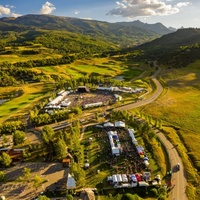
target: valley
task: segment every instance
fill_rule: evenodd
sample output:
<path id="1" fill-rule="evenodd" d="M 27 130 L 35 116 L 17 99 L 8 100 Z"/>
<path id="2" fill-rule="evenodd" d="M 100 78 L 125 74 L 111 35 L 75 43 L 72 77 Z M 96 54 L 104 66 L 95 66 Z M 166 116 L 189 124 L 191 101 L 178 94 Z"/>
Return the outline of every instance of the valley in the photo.
<path id="1" fill-rule="evenodd" d="M 154 32 L 139 22 L 135 23 L 110 23 L 52 16 L 28 15 L 13 20 L 1 18 L 0 23 L 1 30 L 0 35 L 0 132 L 1 136 L 0 161 L 2 171 L 0 189 L 4 192 L 5 185 L 14 188 L 10 194 L 6 193 L 8 199 L 12 199 L 15 194 L 17 199 L 25 198 L 29 193 L 30 197 L 39 196 L 43 193 L 49 197 L 75 197 L 84 189 L 91 188 L 98 199 L 122 199 L 129 195 L 133 198 L 150 200 L 159 199 L 198 199 L 200 192 L 199 184 L 200 152 L 198 146 L 200 138 L 199 131 L 200 114 L 199 93 L 200 84 L 199 29 L 181 29 L 174 33 L 166 29 Z M 115 146 L 121 142 L 121 149 L 119 155 L 111 154 L 107 135 L 109 131 L 117 132 L 114 142 Z M 27 172 L 25 165 L 32 162 L 37 166 L 60 166 L 48 174 L 48 169 L 33 167 L 34 176 Z M 142 178 L 136 181 L 136 187 L 131 181 L 115 181 L 114 175 L 121 175 L 134 178 L 136 174 Z M 150 158 L 149 165 L 144 165 L 144 158 L 134 151 L 140 144 L 145 150 L 144 157 Z M 129 129 L 135 130 L 137 144 L 131 142 L 130 138 L 125 135 Z M 24 173 L 15 174 L 16 180 L 9 176 L 9 169 L 16 171 L 17 167 L 25 169 Z M 117 121 L 126 123 L 125 127 L 103 126 L 109 122 L 114 125 Z M 72 176 L 75 180 L 76 186 L 67 188 L 67 181 Z M 15 181 L 25 187 L 24 191 L 15 190 Z M 151 173 L 152 179 L 148 183 L 144 177 L 144 172 Z M 11 162 L 7 165 L 4 161 L 5 154 L 11 157 Z M 153 181 L 158 179 L 155 177 L 161 177 L 161 181 L 153 185 Z M 144 181 L 148 187 L 140 187 L 140 181 Z M 54 181 L 53 174 L 59 171 L 61 172 Z M 63 163 L 65 159 L 71 160 L 65 167 Z M 177 161 L 180 165 L 180 170 L 176 170 Z M 181 190 L 185 190 L 186 195 L 182 196 Z M 13 154 L 13 149 L 19 153 Z M 27 182 L 26 176 L 30 177 Z M 48 19 L 48 23 L 43 22 Z"/>

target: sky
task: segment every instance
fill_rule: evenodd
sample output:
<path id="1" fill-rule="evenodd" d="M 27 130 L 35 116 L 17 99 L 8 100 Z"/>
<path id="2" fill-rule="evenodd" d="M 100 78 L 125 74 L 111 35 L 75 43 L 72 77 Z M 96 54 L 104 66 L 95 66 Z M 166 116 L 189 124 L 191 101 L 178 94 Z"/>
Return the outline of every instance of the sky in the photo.
<path id="1" fill-rule="evenodd" d="M 152 24 L 160 22 L 167 27 L 181 28 L 182 27 L 187 28 L 189 27 L 200 28 L 200 0 L 47 0 L 35 0 L 31 1 L 27 0 L 0 0 L 0 17 L 17 17 L 28 14 L 49 14 L 59 16 L 73 17 L 85 19 L 89 19 L 103 21 L 111 22 L 132 21 L 139 20 L 145 23 Z"/>

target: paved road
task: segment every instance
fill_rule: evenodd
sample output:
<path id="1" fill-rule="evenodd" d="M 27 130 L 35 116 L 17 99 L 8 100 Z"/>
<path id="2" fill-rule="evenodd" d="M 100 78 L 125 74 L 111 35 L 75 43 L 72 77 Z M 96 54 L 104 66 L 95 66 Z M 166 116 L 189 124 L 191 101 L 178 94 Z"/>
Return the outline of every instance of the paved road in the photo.
<path id="1" fill-rule="evenodd" d="M 186 176 L 186 174 L 183 166 L 182 161 L 176 149 L 166 138 L 163 133 L 162 133 L 158 130 L 157 129 L 157 134 L 158 136 L 161 140 L 164 146 L 166 147 L 169 157 L 172 170 L 172 183 L 175 185 L 171 191 L 169 197 L 169 199 L 176 200 L 187 200 L 187 197 L 185 191 L 187 183 Z M 177 170 L 177 166 L 178 162 L 180 165 L 180 170 Z"/>
<path id="2" fill-rule="evenodd" d="M 169 157 L 172 170 L 173 171 L 172 176 L 172 181 L 174 185 L 175 185 L 170 193 L 169 198 L 171 200 L 187 200 L 187 195 L 186 197 L 185 191 L 187 183 L 186 174 L 183 166 L 182 161 L 176 149 L 167 139 L 164 135 L 164 134 L 157 130 L 157 134 L 160 139 L 165 147 L 166 147 Z M 158 66 L 158 70 L 152 75 L 152 79 L 156 86 L 156 90 L 152 95 L 145 99 L 138 102 L 123 106 L 119 107 L 113 110 L 126 110 L 139 107 L 151 103 L 159 97 L 163 90 L 162 86 L 156 78 L 156 77 L 160 72 L 161 70 Z M 178 162 L 180 165 L 180 170 L 178 171 L 176 170 L 176 166 Z"/>
<path id="3" fill-rule="evenodd" d="M 157 88 L 156 89 L 156 90 L 152 95 L 147 98 L 137 102 L 122 106 L 114 109 L 115 110 L 126 110 L 139 107 L 146 105 L 153 102 L 154 101 L 159 97 L 163 90 L 163 88 L 159 81 L 156 78 L 156 77 L 160 72 L 161 70 L 159 66 L 158 69 L 154 74 L 153 76 L 152 74 L 152 80 L 155 84 Z"/>

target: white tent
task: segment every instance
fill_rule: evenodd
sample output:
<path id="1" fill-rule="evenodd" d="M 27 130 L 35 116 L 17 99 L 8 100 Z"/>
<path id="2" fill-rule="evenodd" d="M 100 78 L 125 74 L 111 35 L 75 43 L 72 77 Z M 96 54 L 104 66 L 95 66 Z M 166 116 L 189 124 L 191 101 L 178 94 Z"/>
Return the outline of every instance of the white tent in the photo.
<path id="1" fill-rule="evenodd" d="M 117 121 L 119 122 L 115 122 L 115 127 L 121 127 L 125 128 L 125 123 L 121 121 Z"/>
<path id="2" fill-rule="evenodd" d="M 121 174 L 118 174 L 116 175 L 117 179 L 118 182 L 122 182 L 122 178 Z"/>
<path id="3" fill-rule="evenodd" d="M 128 182 L 128 179 L 126 174 L 122 174 L 122 178 L 123 182 Z"/>
<path id="4" fill-rule="evenodd" d="M 112 177 L 113 183 L 117 183 L 118 181 L 117 180 L 117 176 L 116 175 L 112 175 Z"/>
<path id="5" fill-rule="evenodd" d="M 109 122 L 106 123 L 102 126 L 107 127 L 114 127 L 114 124 L 113 124 Z"/>
<path id="6" fill-rule="evenodd" d="M 90 164 L 89 163 L 85 163 L 84 167 L 85 165 L 85 169 L 86 168 L 90 167 Z"/>
<path id="7" fill-rule="evenodd" d="M 76 184 L 75 179 L 70 175 L 72 174 L 68 174 L 67 185 L 67 189 L 75 189 L 76 188 Z"/>
<path id="8" fill-rule="evenodd" d="M 120 155 L 120 149 L 116 147 L 112 147 L 112 154 L 117 156 Z"/>

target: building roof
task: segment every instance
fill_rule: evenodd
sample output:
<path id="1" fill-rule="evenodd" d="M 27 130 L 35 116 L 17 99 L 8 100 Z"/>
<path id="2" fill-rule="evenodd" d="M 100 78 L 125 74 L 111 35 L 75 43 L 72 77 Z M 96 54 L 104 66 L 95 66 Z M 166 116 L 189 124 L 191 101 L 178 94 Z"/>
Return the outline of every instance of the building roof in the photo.
<path id="1" fill-rule="evenodd" d="M 75 179 L 70 175 L 72 174 L 68 174 L 67 185 L 67 189 L 75 189 L 76 187 L 76 183 Z"/>

